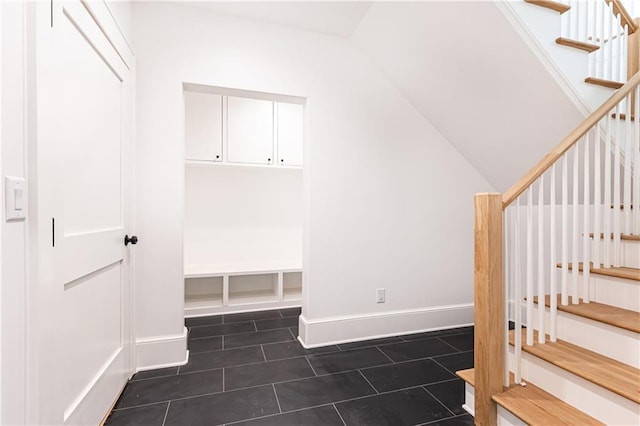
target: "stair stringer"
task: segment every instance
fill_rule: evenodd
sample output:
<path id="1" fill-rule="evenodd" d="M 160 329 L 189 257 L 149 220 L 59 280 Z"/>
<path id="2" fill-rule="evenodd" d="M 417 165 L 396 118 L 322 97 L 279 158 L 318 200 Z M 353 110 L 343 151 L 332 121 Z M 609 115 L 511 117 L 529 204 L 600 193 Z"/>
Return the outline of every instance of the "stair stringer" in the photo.
<path id="1" fill-rule="evenodd" d="M 586 116 L 605 102 L 612 95 L 612 89 L 586 84 L 584 80 L 588 70 L 588 53 L 554 43 L 560 33 L 560 14 L 549 9 L 526 3 L 522 0 L 516 1 L 496 1 L 495 4 L 557 82 L 560 87 L 582 113 Z"/>

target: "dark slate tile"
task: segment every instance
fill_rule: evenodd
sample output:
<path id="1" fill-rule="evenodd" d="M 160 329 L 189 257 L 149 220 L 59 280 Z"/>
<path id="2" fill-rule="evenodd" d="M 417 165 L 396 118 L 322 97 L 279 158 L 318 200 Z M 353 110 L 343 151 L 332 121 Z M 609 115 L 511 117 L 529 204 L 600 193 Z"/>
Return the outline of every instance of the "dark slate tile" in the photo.
<path id="1" fill-rule="evenodd" d="M 428 426 L 474 426 L 474 417 L 468 414 L 463 415 L 449 418 L 444 420 L 428 423 Z"/>
<path id="2" fill-rule="evenodd" d="M 222 370 L 213 370 L 194 374 L 184 374 L 131 382 L 127 385 L 115 408 L 123 408 L 187 397 L 223 391 L 222 383 L 223 377 Z"/>
<path id="3" fill-rule="evenodd" d="M 104 425 L 107 426 L 137 426 L 141 425 L 150 426 L 162 426 L 169 402 L 162 403 L 149 405 L 112 411 Z"/>
<path id="4" fill-rule="evenodd" d="M 188 327 L 208 325 L 217 325 L 222 324 L 222 315 L 216 315 L 214 316 L 194 317 L 185 319 L 185 325 Z"/>
<path id="5" fill-rule="evenodd" d="M 219 325 L 199 326 L 190 328 L 189 339 L 193 339 L 216 336 L 227 335 L 255 331 L 255 327 L 253 322 L 242 322 L 244 323 L 224 324 Z"/>
<path id="6" fill-rule="evenodd" d="M 294 327 L 298 325 L 298 317 L 289 317 L 285 318 L 281 318 L 271 319 L 256 321 L 256 326 L 258 331 L 263 330 L 277 329 L 290 327 Z"/>
<path id="7" fill-rule="evenodd" d="M 448 355 L 433 357 L 433 359 L 443 366 L 448 370 L 453 373 L 457 371 L 466 369 L 473 368 L 474 364 L 474 351 L 469 351 L 467 352 L 457 353 Z"/>
<path id="8" fill-rule="evenodd" d="M 270 319 L 275 318 L 281 318 L 280 314 L 278 310 L 269 310 L 267 311 L 248 312 L 233 314 L 227 314 L 223 316 L 223 322 L 226 324 L 258 320 Z"/>
<path id="9" fill-rule="evenodd" d="M 180 367 L 179 374 L 197 371 L 208 370 L 253 363 L 265 361 L 261 348 L 258 346 L 249 347 L 208 352 L 196 353 L 190 354 L 189 361 L 186 365 Z"/>
<path id="10" fill-rule="evenodd" d="M 224 374 L 225 378 L 225 390 L 229 390 L 255 386 L 315 376 L 313 371 L 304 357 L 281 360 L 235 367 L 225 368 Z"/>
<path id="11" fill-rule="evenodd" d="M 215 337 L 195 339 L 188 340 L 188 348 L 191 353 L 219 350 L 222 349 L 222 344 L 223 336 L 215 336 Z"/>
<path id="12" fill-rule="evenodd" d="M 474 350 L 474 333 L 467 333 L 463 334 L 455 335 L 439 337 L 443 341 L 461 351 L 467 351 Z"/>
<path id="13" fill-rule="evenodd" d="M 370 367 L 379 365 L 390 364 L 391 362 L 387 357 L 376 348 L 371 348 L 355 349 L 355 350 L 307 356 L 317 374 L 319 375 Z"/>
<path id="14" fill-rule="evenodd" d="M 457 352 L 457 351 L 447 344 L 436 338 L 429 339 L 407 342 L 393 344 L 381 346 L 380 349 L 392 359 L 396 362 L 429 357 Z"/>
<path id="15" fill-rule="evenodd" d="M 348 350 L 368 347 L 392 343 L 402 342 L 403 340 L 399 337 L 387 337 L 389 338 L 384 338 L 368 340 L 356 342 L 341 344 L 338 345 L 341 350 Z"/>
<path id="16" fill-rule="evenodd" d="M 451 413 L 422 388 L 413 388 L 339 403 L 335 404 L 347 426 L 361 425 L 365 426 L 376 425 L 412 425 L 450 417 Z"/>
<path id="17" fill-rule="evenodd" d="M 290 342 L 285 342 L 263 345 L 265 356 L 268 361 L 280 359 L 290 358 L 308 355 L 324 353 L 340 351 L 339 347 L 334 345 L 309 349 L 305 349 L 298 341 L 288 341 Z"/>
<path id="18" fill-rule="evenodd" d="M 427 385 L 425 387 L 434 397 L 448 408 L 452 412 L 457 415 L 463 414 L 467 412 L 462 407 L 465 401 L 465 388 L 464 381 L 458 378 L 451 381 L 444 382 Z"/>
<path id="19" fill-rule="evenodd" d="M 278 329 L 276 330 L 268 330 L 249 333 L 226 336 L 224 338 L 224 345 L 225 349 L 230 348 L 234 348 L 246 346 L 257 345 L 295 340 L 288 329 Z"/>
<path id="20" fill-rule="evenodd" d="M 378 392 L 383 392 L 412 387 L 421 385 L 456 378 L 453 374 L 430 359 L 425 359 L 421 360 L 405 362 L 384 366 L 365 369 L 361 371 Z"/>
<path id="21" fill-rule="evenodd" d="M 292 381 L 283 383 L 275 384 L 275 389 L 283 412 L 322 405 L 338 401 L 375 394 L 375 390 L 370 386 L 359 372 L 355 371 L 341 373 Z"/>
<path id="22" fill-rule="evenodd" d="M 327 405 L 319 407 L 291 412 L 237 423 L 233 423 L 233 426 L 344 426 L 336 410 L 332 405 Z"/>
<path id="23" fill-rule="evenodd" d="M 174 425 L 181 426 L 216 425 L 279 413 L 278 404 L 272 386 L 267 386 L 251 388 L 180 400 L 171 402 L 165 423 L 166 426 Z"/>
<path id="24" fill-rule="evenodd" d="M 170 368 L 165 368 L 143 371 L 136 373 L 131 379 L 131 381 L 147 379 L 152 378 L 176 375 L 178 371 L 178 367 L 168 367 Z"/>
<path id="25" fill-rule="evenodd" d="M 299 327 L 297 326 L 293 327 L 288 328 L 296 339 L 299 335 Z"/>
<path id="26" fill-rule="evenodd" d="M 446 336 L 455 334 L 468 333 L 473 333 L 474 327 L 472 326 L 465 327 L 461 327 L 435 331 L 418 333 L 406 335 L 403 335 L 402 338 L 407 341 L 420 340 L 442 336 Z"/>
<path id="27" fill-rule="evenodd" d="M 301 315 L 301 307 L 296 307 L 292 308 L 280 309 L 279 311 L 283 318 L 284 317 L 288 317 L 297 316 Z"/>

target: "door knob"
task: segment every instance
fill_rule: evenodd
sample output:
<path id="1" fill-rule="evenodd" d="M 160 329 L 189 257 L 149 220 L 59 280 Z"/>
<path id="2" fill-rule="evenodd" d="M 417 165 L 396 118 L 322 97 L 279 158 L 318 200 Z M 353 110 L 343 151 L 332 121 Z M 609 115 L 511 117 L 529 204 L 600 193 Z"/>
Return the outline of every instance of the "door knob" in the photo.
<path id="1" fill-rule="evenodd" d="M 138 237 L 134 235 L 130 237 L 127 235 L 125 235 L 124 239 L 124 243 L 126 247 L 130 242 L 132 245 L 136 245 L 138 241 Z"/>

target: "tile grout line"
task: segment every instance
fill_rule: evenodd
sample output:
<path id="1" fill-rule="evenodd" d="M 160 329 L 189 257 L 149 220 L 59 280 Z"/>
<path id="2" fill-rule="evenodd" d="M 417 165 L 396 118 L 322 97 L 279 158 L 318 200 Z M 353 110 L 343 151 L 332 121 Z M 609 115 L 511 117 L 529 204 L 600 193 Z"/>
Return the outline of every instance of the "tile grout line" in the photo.
<path id="1" fill-rule="evenodd" d="M 441 341 L 443 343 L 453 348 L 454 349 L 459 352 L 463 352 L 462 351 L 454 346 L 443 340 L 438 337 L 436 338 Z M 442 336 L 445 337 L 450 337 L 448 336 Z"/>
<path id="2" fill-rule="evenodd" d="M 423 385 L 422 388 L 432 397 L 439 403 L 448 411 L 450 412 L 452 416 L 453 416 L 457 415 L 451 411 L 447 405 L 446 405 L 438 398 L 431 392 L 427 389 L 427 385 Z"/>
<path id="3" fill-rule="evenodd" d="M 392 364 L 396 364 L 396 362 L 381 349 L 377 346 L 374 347 L 385 356 Z"/>
<path id="4" fill-rule="evenodd" d="M 169 407 L 170 407 L 171 401 L 169 401 L 167 405 L 162 423 L 162 426 L 165 426 L 165 423 L 168 415 Z"/>
<path id="5" fill-rule="evenodd" d="M 314 374 L 315 377 L 319 377 L 315 370 L 310 362 L 310 361 L 306 355 L 304 357 L 311 369 Z"/>
<path id="6" fill-rule="evenodd" d="M 452 371 L 436 360 L 437 359 L 431 358 L 433 362 L 434 362 L 438 365 L 443 368 L 450 373 L 455 375 L 455 373 L 456 372 Z"/>
<path id="7" fill-rule="evenodd" d="M 281 407 L 277 393 L 276 388 L 275 390 L 275 385 L 273 382 L 271 385 L 275 396 L 279 411 L 280 414 L 282 414 L 282 410 Z"/>
<path id="8" fill-rule="evenodd" d="M 445 419 L 435 419 L 431 421 L 425 423 L 421 423 L 416 426 L 424 426 L 433 425 L 443 420 L 448 420 L 455 419 L 467 416 L 469 416 L 474 417 L 468 413 L 465 413 L 461 414 L 452 416 L 454 417 L 449 417 Z"/>
<path id="9" fill-rule="evenodd" d="M 260 345 L 261 351 L 263 356 L 264 362 L 267 362 L 266 355 L 264 351 L 263 345 Z"/>
<path id="10" fill-rule="evenodd" d="M 377 389 L 366 377 L 362 372 L 363 371 L 357 370 L 358 372 L 363 378 L 373 389 L 376 393 L 376 394 L 380 394 L 380 393 Z"/>
<path id="11" fill-rule="evenodd" d="M 341 414 L 337 408 L 335 404 L 336 403 L 333 403 L 331 404 L 337 413 L 344 426 L 346 426 L 346 423 Z"/>
<path id="12" fill-rule="evenodd" d="M 225 368 L 222 368 L 222 391 L 224 394 L 225 390 Z"/>

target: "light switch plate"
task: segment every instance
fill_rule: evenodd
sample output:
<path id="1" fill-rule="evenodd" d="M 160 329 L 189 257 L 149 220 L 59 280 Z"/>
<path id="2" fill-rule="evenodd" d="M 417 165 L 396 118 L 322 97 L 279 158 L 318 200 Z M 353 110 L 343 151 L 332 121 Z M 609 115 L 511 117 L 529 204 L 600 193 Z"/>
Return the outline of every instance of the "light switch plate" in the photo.
<path id="1" fill-rule="evenodd" d="M 27 205 L 26 200 L 26 179 L 19 177 L 5 176 L 5 220 L 10 221 L 25 220 L 27 211 L 26 210 Z"/>

